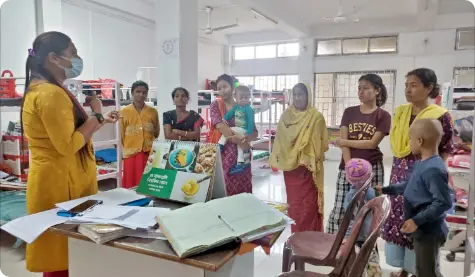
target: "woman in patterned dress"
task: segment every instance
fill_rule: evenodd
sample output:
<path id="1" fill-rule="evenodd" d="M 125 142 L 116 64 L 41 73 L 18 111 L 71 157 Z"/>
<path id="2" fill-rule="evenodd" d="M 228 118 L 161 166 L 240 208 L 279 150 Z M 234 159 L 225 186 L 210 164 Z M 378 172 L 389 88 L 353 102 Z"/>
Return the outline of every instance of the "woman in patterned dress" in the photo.
<path id="1" fill-rule="evenodd" d="M 257 138 L 257 129 L 251 136 L 245 136 L 233 133 L 230 127 L 234 127 L 234 117 L 226 123 L 223 119 L 224 115 L 236 105 L 233 95 L 234 89 L 234 78 L 225 74 L 217 78 L 217 88 L 221 98 L 211 103 L 210 108 L 211 125 L 212 125 L 210 137 L 208 141 L 216 144 L 222 133 L 228 139 L 221 152 L 223 165 L 223 170 L 227 194 L 228 196 L 243 193 L 252 193 L 252 175 L 250 166 L 238 173 L 230 174 L 230 171 L 237 162 L 238 144 L 243 150 L 251 150 L 250 142 Z M 251 151 L 247 152 L 248 157 L 246 160 L 250 163 L 251 157 Z"/>
<path id="2" fill-rule="evenodd" d="M 450 154 L 453 149 L 453 121 L 448 111 L 434 104 L 429 104 L 429 98 L 435 99 L 439 94 L 439 88 L 436 75 L 432 70 L 424 68 L 420 68 L 412 71 L 407 74 L 406 88 L 405 93 L 408 104 L 397 107 L 394 115 L 390 137 L 391 137 L 391 146 L 394 156 L 391 174 L 390 183 L 393 184 L 404 182 L 408 179 L 413 170 L 414 163 L 418 158 L 408 151 L 408 141 L 401 141 L 402 135 L 407 132 L 410 126 L 415 119 L 424 118 L 436 118 L 442 123 L 444 134 L 439 146 L 439 154 L 445 159 Z M 383 233 L 383 238 L 386 242 L 385 247 L 386 260 L 388 264 L 394 267 L 402 268 L 402 271 L 398 273 L 391 273 L 390 277 L 407 277 L 410 273 L 416 275 L 415 262 L 415 254 L 413 250 L 413 244 L 400 230 L 404 222 L 403 205 L 403 196 L 390 196 L 391 204 L 391 212 L 389 217 L 384 226 Z M 407 111 L 405 115 L 403 109 Z"/>

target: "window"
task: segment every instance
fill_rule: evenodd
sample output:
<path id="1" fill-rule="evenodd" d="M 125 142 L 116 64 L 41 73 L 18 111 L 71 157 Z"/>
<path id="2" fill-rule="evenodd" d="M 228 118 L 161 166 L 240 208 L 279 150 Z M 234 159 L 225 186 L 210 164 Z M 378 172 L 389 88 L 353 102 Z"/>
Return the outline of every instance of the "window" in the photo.
<path id="1" fill-rule="evenodd" d="M 241 84 L 254 85 L 254 89 L 268 92 L 275 91 L 282 91 L 285 89 L 292 89 L 298 82 L 298 75 L 271 75 L 269 76 L 236 76 L 240 83 Z M 284 101 L 273 101 L 270 106 L 271 107 L 270 116 L 269 114 L 269 110 L 262 112 L 256 112 L 255 119 L 255 123 L 269 123 L 269 119 L 273 123 L 277 123 L 284 110 Z M 265 125 L 259 125 L 257 127 L 260 134 L 264 134 L 269 127 Z M 261 100 L 259 93 L 256 92 L 254 96 L 256 98 L 255 101 Z M 280 95 L 274 95 L 270 98 L 275 100 L 278 99 Z M 263 101 L 269 101 L 270 99 L 268 97 Z M 285 97 L 282 94 L 280 97 Z"/>
<path id="2" fill-rule="evenodd" d="M 280 91 L 287 89 L 292 89 L 298 82 L 298 75 L 279 75 L 281 76 L 277 76 L 277 84 L 276 88 L 279 92 Z"/>
<path id="3" fill-rule="evenodd" d="M 455 86 L 458 87 L 468 87 L 475 88 L 475 67 L 469 67 L 467 68 L 455 68 L 454 70 L 454 74 Z"/>
<path id="4" fill-rule="evenodd" d="M 273 44 L 275 45 L 263 45 L 257 46 L 255 47 L 256 51 L 256 59 L 273 58 L 277 57 L 276 56 L 276 51 L 277 45 Z"/>
<path id="5" fill-rule="evenodd" d="M 372 54 L 373 53 L 396 52 L 397 48 L 397 37 L 380 37 L 376 38 L 370 38 L 369 41 L 369 50 Z"/>
<path id="6" fill-rule="evenodd" d="M 234 60 L 262 59 L 274 58 L 281 57 L 295 57 L 299 56 L 300 47 L 298 42 L 291 42 L 287 43 L 273 44 L 261 45 L 234 46 Z"/>
<path id="7" fill-rule="evenodd" d="M 358 38 L 349 38 L 330 40 L 317 41 L 317 56 L 332 55 L 340 55 L 363 54 L 386 53 L 392 53 L 397 52 L 397 36 L 390 36 L 386 37 L 380 37 Z"/>
<path id="8" fill-rule="evenodd" d="M 257 90 L 269 91 L 273 91 L 276 90 L 276 76 L 256 76 L 255 79 L 254 84 L 255 82 L 255 87 L 253 87 Z"/>
<path id="9" fill-rule="evenodd" d="M 236 78 L 238 79 L 240 85 L 250 86 L 254 86 L 254 77 L 252 76 L 241 76 Z"/>
<path id="10" fill-rule="evenodd" d="M 338 55 L 342 53 L 341 44 L 341 40 L 330 40 L 326 41 L 319 41 L 317 45 L 317 55 Z"/>
<path id="11" fill-rule="evenodd" d="M 254 59 L 255 57 L 255 50 L 254 46 L 244 46 L 240 47 L 235 47 L 234 50 L 234 58 L 235 60 L 239 60 Z"/>
<path id="12" fill-rule="evenodd" d="M 393 113 L 394 101 L 395 79 L 396 75 L 395 71 L 385 71 L 381 72 L 369 72 L 331 73 L 315 74 L 315 106 L 324 116 L 328 126 L 339 126 L 340 124 L 344 109 L 348 107 L 360 104 L 357 90 L 359 78 L 363 75 L 369 73 L 373 73 L 377 74 L 382 78 L 388 93 L 388 100 L 383 108 L 391 114 Z"/>
<path id="13" fill-rule="evenodd" d="M 343 41 L 343 54 L 360 54 L 367 53 L 368 51 L 368 39 L 346 39 L 344 40 Z"/>
<path id="14" fill-rule="evenodd" d="M 280 57 L 294 57 L 299 56 L 299 50 L 300 52 L 299 46 L 300 48 L 299 43 L 295 42 L 297 43 L 292 43 L 278 44 L 277 56 Z"/>
<path id="15" fill-rule="evenodd" d="M 459 29 L 458 31 L 457 29 L 456 48 L 458 50 L 464 50 L 475 49 L 475 29 Z"/>

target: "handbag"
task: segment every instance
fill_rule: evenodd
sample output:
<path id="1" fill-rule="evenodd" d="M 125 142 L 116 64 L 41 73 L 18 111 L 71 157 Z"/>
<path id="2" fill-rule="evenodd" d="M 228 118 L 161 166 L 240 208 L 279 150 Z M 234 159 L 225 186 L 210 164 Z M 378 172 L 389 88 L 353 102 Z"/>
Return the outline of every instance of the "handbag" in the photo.
<path id="1" fill-rule="evenodd" d="M 14 77 L 13 73 L 9 70 L 4 70 L 1 75 L 0 84 L 0 98 L 20 98 L 21 96 L 16 93 L 16 79 L 14 79 Z M 8 74 L 10 76 L 5 76 Z M 2 79 L 4 78 L 9 78 L 7 79 Z"/>

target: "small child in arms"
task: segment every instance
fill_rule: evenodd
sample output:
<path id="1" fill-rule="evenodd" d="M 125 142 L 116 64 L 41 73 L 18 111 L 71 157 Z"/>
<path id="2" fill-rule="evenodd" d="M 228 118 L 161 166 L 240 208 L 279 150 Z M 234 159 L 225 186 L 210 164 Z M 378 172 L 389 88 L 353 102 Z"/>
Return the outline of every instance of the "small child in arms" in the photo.
<path id="1" fill-rule="evenodd" d="M 225 115 L 223 120 L 228 121 L 235 117 L 235 127 L 231 128 L 234 133 L 241 134 L 245 136 L 253 133 L 255 125 L 255 121 L 254 112 L 250 104 L 251 93 L 249 88 L 246 86 L 239 86 L 235 88 L 235 97 L 237 104 L 229 111 Z M 238 151 L 237 164 L 234 169 L 231 170 L 232 172 L 239 171 L 240 168 L 244 167 L 244 156 L 243 149 L 238 146 Z M 218 142 L 221 146 L 224 146 L 227 140 L 224 134 Z"/>
<path id="2" fill-rule="evenodd" d="M 404 195 L 404 210 L 405 222 L 400 231 L 407 234 L 413 240 L 416 259 L 417 277 L 442 277 L 438 265 L 440 247 L 445 243 L 448 232 L 448 227 L 445 221 L 446 211 L 450 209 L 452 205 L 450 195 L 450 189 L 448 183 L 448 172 L 445 163 L 438 153 L 438 148 L 443 132 L 441 123 L 434 119 L 421 119 L 413 122 L 409 131 L 409 146 L 413 154 L 420 155 L 421 159 L 415 163 L 413 172 L 407 182 L 399 184 L 394 184 L 387 187 L 376 188 L 383 193 L 391 195 Z"/>

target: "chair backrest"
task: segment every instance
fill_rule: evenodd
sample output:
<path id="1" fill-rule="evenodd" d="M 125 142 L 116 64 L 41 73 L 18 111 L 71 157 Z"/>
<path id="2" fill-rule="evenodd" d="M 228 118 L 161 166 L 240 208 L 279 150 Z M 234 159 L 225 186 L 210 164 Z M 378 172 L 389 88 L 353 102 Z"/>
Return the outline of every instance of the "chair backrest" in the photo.
<path id="1" fill-rule="evenodd" d="M 363 185 L 356 193 L 349 204 L 346 210 L 335 240 L 329 253 L 327 257 L 336 257 L 348 229 L 351 221 L 364 204 L 365 198 L 374 177 L 374 173 L 371 174 L 367 181 Z"/>
<path id="2" fill-rule="evenodd" d="M 382 226 L 389 215 L 391 205 L 389 199 L 385 196 L 380 196 L 368 201 L 358 213 L 351 233 L 345 245 L 343 245 L 341 253 L 336 266 L 330 275 L 332 276 L 345 277 L 358 277 L 362 276 L 377 239 L 380 235 Z M 359 234 L 364 224 L 364 219 L 371 213 L 372 216 L 370 234 L 356 255 L 353 255 Z"/>

